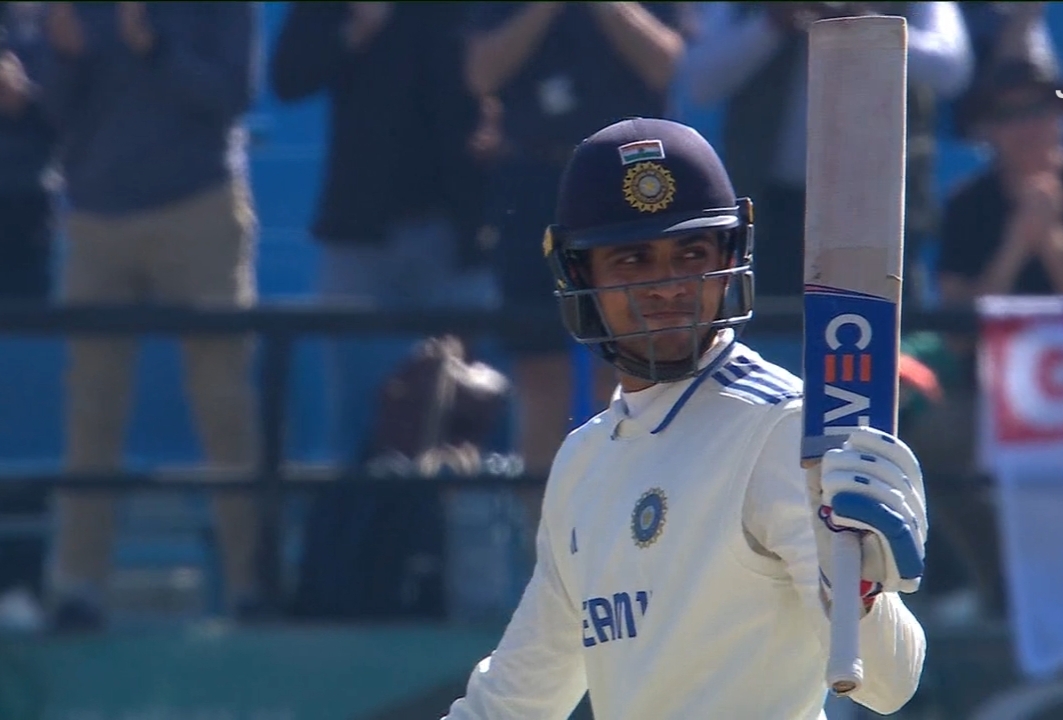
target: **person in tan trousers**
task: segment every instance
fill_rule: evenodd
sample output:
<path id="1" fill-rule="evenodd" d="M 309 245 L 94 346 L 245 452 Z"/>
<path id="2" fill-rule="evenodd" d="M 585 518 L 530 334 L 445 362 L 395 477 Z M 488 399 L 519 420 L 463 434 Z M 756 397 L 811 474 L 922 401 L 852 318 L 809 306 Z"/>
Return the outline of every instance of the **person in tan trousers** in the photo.
<path id="1" fill-rule="evenodd" d="M 213 307 L 249 307 L 256 301 L 253 253 L 256 219 L 248 184 L 241 116 L 251 104 L 256 3 L 133 3 L 49 4 L 46 25 L 49 48 L 42 80 L 43 103 L 62 136 L 62 160 L 70 211 L 66 224 L 68 249 L 62 269 L 62 299 L 69 304 L 151 303 Z M 77 472 L 107 472 L 120 466 L 130 405 L 137 338 L 84 337 L 70 341 L 67 375 L 66 469 Z M 205 453 L 213 467 L 251 475 L 259 441 L 251 368 L 251 338 L 214 335 L 182 338 L 186 382 Z M 60 493 L 53 584 L 55 629 L 95 629 L 105 624 L 104 599 L 115 527 L 114 496 L 106 494 Z M 255 568 L 258 522 L 252 496 L 226 493 L 214 496 L 229 602 L 239 615 L 259 606 Z"/>

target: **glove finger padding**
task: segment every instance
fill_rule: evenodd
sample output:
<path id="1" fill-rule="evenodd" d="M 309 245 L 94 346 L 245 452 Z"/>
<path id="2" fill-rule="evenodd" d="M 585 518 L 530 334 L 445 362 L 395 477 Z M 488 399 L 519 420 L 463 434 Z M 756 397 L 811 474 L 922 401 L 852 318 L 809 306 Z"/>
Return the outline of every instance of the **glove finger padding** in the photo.
<path id="1" fill-rule="evenodd" d="M 918 589 L 923 570 L 927 523 L 920 470 L 913 454 L 905 445 L 882 433 L 861 431 L 853 434 L 843 448 L 830 451 L 823 458 L 820 480 L 822 492 L 820 518 L 827 531 L 860 531 L 863 538 L 862 578 L 882 583 L 884 590 L 911 593 Z"/>
<path id="2" fill-rule="evenodd" d="M 925 535 L 925 512 L 921 500 L 911 487 L 910 483 L 897 466 L 865 453 L 849 450 L 834 450 L 828 453 L 829 459 L 825 458 L 821 483 L 823 496 L 822 501 L 824 505 L 834 507 L 837 515 L 836 499 L 839 494 L 858 494 L 889 507 L 901 515 L 905 523 L 911 525 L 913 530 L 921 536 Z M 855 527 L 835 518 L 835 522 L 842 526 Z M 849 517 L 849 513 L 843 513 L 843 517 Z"/>
<path id="3" fill-rule="evenodd" d="M 905 481 L 904 486 L 912 491 L 922 522 L 922 527 L 926 527 L 926 510 L 923 474 L 915 453 L 900 439 L 873 428 L 862 428 L 850 434 L 845 444 L 845 448 L 859 451 L 887 461 L 899 469 Z"/>

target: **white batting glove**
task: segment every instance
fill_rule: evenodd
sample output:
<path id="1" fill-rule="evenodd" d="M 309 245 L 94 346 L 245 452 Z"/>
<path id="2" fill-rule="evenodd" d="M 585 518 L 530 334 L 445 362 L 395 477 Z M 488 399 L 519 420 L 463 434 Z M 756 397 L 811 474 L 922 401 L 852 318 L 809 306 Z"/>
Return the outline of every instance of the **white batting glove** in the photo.
<path id="1" fill-rule="evenodd" d="M 927 528 L 927 515 L 922 473 L 917 458 L 906 444 L 891 435 L 869 428 L 861 428 L 851 434 L 842 448 L 830 450 L 824 455 L 819 472 L 809 472 L 810 496 L 816 515 L 814 526 L 821 572 L 825 593 L 830 596 L 831 560 L 831 536 L 837 532 L 856 532 L 860 534 L 862 551 L 861 592 L 866 601 L 882 591 L 912 593 L 918 589 L 923 574 Z"/>

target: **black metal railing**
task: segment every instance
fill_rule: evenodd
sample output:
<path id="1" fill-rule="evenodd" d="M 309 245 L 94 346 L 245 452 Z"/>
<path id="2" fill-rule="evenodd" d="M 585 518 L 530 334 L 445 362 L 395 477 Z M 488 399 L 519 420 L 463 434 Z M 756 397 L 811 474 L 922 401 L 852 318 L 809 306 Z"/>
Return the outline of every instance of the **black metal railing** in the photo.
<path id="1" fill-rule="evenodd" d="M 556 332 L 557 314 L 540 310 L 525 312 L 434 312 L 398 313 L 379 311 L 367 305 L 265 304 L 246 310 L 149 306 L 0 306 L 0 334 L 25 336 L 250 334 L 258 338 L 260 385 L 261 453 L 250 481 L 209 472 L 166 473 L 165 478 L 151 473 L 124 471 L 96 474 L 2 472 L 0 481 L 6 485 L 23 484 L 80 491 L 155 492 L 260 492 L 263 536 L 261 578 L 267 602 L 276 609 L 281 608 L 281 517 L 286 494 L 318 491 L 341 477 L 368 484 L 444 482 L 449 486 L 499 487 L 498 474 L 458 478 L 385 477 L 351 474 L 339 467 L 324 472 L 285 467 L 283 455 L 293 343 L 309 336 L 404 334 L 425 336 L 450 332 L 467 339 L 490 337 L 498 340 L 540 332 Z M 799 337 L 802 327 L 800 300 L 760 298 L 750 334 L 787 334 Z M 971 310 L 927 311 L 917 310 L 904 313 L 903 327 L 908 331 L 923 329 L 969 333 L 976 331 L 977 319 Z M 542 485 L 546 478 L 522 475 L 505 479 L 514 486 Z"/>

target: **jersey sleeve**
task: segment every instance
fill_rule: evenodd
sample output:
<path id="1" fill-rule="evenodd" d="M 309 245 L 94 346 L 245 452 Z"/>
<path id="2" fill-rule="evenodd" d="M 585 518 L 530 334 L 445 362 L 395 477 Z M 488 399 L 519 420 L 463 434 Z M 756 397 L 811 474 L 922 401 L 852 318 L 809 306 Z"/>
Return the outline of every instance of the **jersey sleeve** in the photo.
<path id="1" fill-rule="evenodd" d="M 813 512 L 803 469 L 800 465 L 801 414 L 799 404 L 795 402 L 773 428 L 756 464 L 747 490 L 743 516 L 746 529 L 765 550 L 779 557 L 785 566 L 818 635 L 826 657 L 829 646 L 829 621 L 820 597 L 819 562 L 813 527 Z M 922 628 L 897 594 L 887 593 L 877 599 L 873 608 L 861 621 L 859 647 L 864 666 L 864 685 L 849 697 L 879 713 L 892 712 L 904 705 L 914 693 L 921 675 L 926 643 Z"/>
<path id="2" fill-rule="evenodd" d="M 465 696 L 454 703 L 444 720 L 566 720 L 586 691 L 587 685 L 582 653 L 581 618 L 563 585 L 556 564 L 545 515 L 537 535 L 537 561 L 532 577 L 497 648 L 477 665 L 470 676 Z"/>

